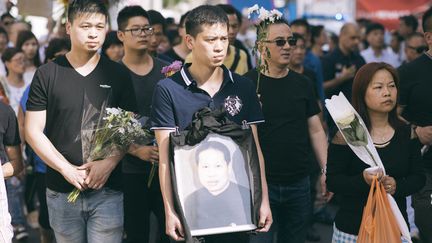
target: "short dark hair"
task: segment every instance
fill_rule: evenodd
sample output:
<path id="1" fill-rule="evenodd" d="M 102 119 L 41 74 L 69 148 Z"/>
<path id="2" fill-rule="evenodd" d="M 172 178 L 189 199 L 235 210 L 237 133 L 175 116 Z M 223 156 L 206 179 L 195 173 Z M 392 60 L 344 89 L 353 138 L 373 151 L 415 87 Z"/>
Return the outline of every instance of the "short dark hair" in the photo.
<path id="1" fill-rule="evenodd" d="M 242 24 L 242 15 L 235 7 L 230 4 L 219 4 L 215 6 L 217 6 L 223 9 L 226 14 L 229 15 L 235 14 L 240 25 Z"/>
<path id="2" fill-rule="evenodd" d="M 365 31 L 366 36 L 371 32 L 375 30 L 380 30 L 384 32 L 385 31 L 385 27 L 381 24 L 379 23 L 373 22 L 369 24 L 366 27 L 366 33 Z"/>
<path id="3" fill-rule="evenodd" d="M 406 38 L 405 42 L 406 41 L 408 41 L 413 38 L 416 37 L 424 38 L 424 34 L 423 34 L 419 32 L 415 32 L 411 34 Z"/>
<path id="4" fill-rule="evenodd" d="M 106 51 L 110 46 L 115 45 L 123 45 L 123 44 L 120 40 L 117 35 L 117 31 L 111 31 L 106 34 L 106 36 L 105 41 L 102 46 L 101 52 L 106 55 Z"/>
<path id="5" fill-rule="evenodd" d="M 431 6 L 423 15 L 422 20 L 422 24 L 423 32 L 432 32 L 432 8 Z"/>
<path id="6" fill-rule="evenodd" d="M 9 62 L 17 53 L 21 53 L 24 52 L 20 49 L 15 47 L 8 47 L 3 53 L 1 57 L 1 59 L 3 62 L 4 63 Z M 6 74 L 9 74 L 9 72 L 6 66 L 5 64 Z"/>
<path id="7" fill-rule="evenodd" d="M 297 39 L 295 40 L 300 40 L 298 39 L 303 40 L 303 42 L 306 42 L 305 38 L 301 35 L 297 33 L 293 33 L 293 38 Z"/>
<path id="8" fill-rule="evenodd" d="M 69 4 L 68 9 L 68 20 L 71 24 L 75 18 L 79 16 L 81 16 L 85 14 L 101 14 L 105 16 L 106 17 L 106 21 L 108 21 L 108 11 L 106 7 L 103 2 L 104 1 L 98 0 L 74 0 Z"/>
<path id="9" fill-rule="evenodd" d="M 149 22 L 151 25 L 151 20 L 147 11 L 142 8 L 143 7 L 136 5 L 132 5 L 134 6 L 128 6 L 124 7 L 118 14 L 117 19 L 118 30 L 124 30 L 126 27 L 130 18 L 137 17 L 142 17 L 146 18 Z"/>
<path id="10" fill-rule="evenodd" d="M 185 23 L 186 33 L 194 37 L 196 37 L 202 30 L 202 25 L 207 25 L 211 26 L 212 25 L 219 24 L 226 25 L 228 30 L 228 18 L 226 14 L 220 7 L 208 5 L 201 5 L 191 10 L 186 19 Z"/>
<path id="11" fill-rule="evenodd" d="M 352 104 L 354 108 L 359 114 L 365 123 L 368 129 L 371 129 L 371 125 L 366 103 L 365 98 L 366 92 L 369 85 L 377 71 L 382 70 L 387 70 L 392 76 L 395 83 L 397 89 L 399 89 L 399 77 L 397 72 L 395 68 L 388 64 L 383 62 L 377 63 L 378 62 L 373 62 L 364 65 L 360 68 L 355 76 L 352 87 Z M 391 126 L 395 129 L 402 125 L 402 121 L 398 118 L 397 111 L 397 104 L 389 113 L 388 119 Z"/>
<path id="12" fill-rule="evenodd" d="M 164 35 L 166 32 L 166 20 L 161 13 L 155 10 L 150 10 L 148 11 L 147 11 L 149 18 L 150 23 L 151 21 L 151 25 L 155 25 L 158 24 L 162 25 L 163 33 Z"/>
<path id="13" fill-rule="evenodd" d="M 51 60 L 55 58 L 55 54 L 63 50 L 70 50 L 71 46 L 70 40 L 66 38 L 55 38 L 51 40 L 50 40 L 46 49 L 45 50 L 45 63 L 49 62 L 47 61 L 50 60 Z"/>
<path id="14" fill-rule="evenodd" d="M 188 11 L 182 15 L 180 19 L 179 26 L 179 27 L 183 27 L 183 28 L 185 27 L 185 23 L 187 15 L 191 12 L 189 11 Z"/>
<path id="15" fill-rule="evenodd" d="M 219 142 L 215 141 L 209 141 L 204 143 L 198 147 L 195 154 L 196 160 L 196 164 L 200 163 L 199 158 L 200 153 L 207 150 L 212 149 L 219 151 L 223 154 L 224 158 L 228 165 L 231 161 L 231 158 L 229 149 L 223 144 Z"/>
<path id="16" fill-rule="evenodd" d="M 315 38 L 318 38 L 321 34 L 323 30 L 324 32 L 324 26 L 322 25 L 318 25 L 314 26 L 311 26 L 311 43 L 312 45 L 315 44 Z"/>
<path id="17" fill-rule="evenodd" d="M 405 26 L 406 24 L 409 28 L 410 26 L 413 31 L 416 31 L 418 27 L 418 22 L 417 18 L 413 15 L 405 15 L 407 16 L 403 16 L 399 18 L 399 20 L 404 22 L 405 24 Z"/>
<path id="18" fill-rule="evenodd" d="M 306 27 L 307 33 L 310 33 L 310 25 L 306 19 L 302 18 L 303 19 L 297 19 L 293 20 L 290 24 L 290 26 L 302 26 Z"/>
<path id="19" fill-rule="evenodd" d="M 37 39 L 35 35 L 30 31 L 25 30 L 20 32 L 19 33 L 17 39 L 16 46 L 17 48 L 22 49 L 22 47 L 26 41 L 33 39 L 35 39 L 38 46 L 36 53 L 36 54 L 33 59 L 33 64 L 37 67 L 38 67 L 42 64 L 41 63 L 39 52 L 39 44 Z"/>

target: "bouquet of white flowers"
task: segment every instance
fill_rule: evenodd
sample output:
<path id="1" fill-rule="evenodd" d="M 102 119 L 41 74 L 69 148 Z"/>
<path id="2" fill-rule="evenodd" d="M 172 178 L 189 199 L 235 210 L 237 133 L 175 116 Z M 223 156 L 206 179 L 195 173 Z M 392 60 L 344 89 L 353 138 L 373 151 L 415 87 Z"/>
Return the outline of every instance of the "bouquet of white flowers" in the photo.
<path id="1" fill-rule="evenodd" d="M 104 104 L 100 113 L 91 105 L 84 113 L 82 125 L 81 137 L 84 163 L 88 161 L 96 161 L 125 153 L 131 144 L 146 144 L 150 142 L 152 138 L 150 132 L 142 128 L 140 122 L 136 119 L 136 115 L 132 112 L 124 110 L 120 108 L 106 108 Z M 68 202 L 75 202 L 81 191 L 76 188 L 68 195 Z M 96 126 L 93 118 L 99 114 L 99 118 Z"/>

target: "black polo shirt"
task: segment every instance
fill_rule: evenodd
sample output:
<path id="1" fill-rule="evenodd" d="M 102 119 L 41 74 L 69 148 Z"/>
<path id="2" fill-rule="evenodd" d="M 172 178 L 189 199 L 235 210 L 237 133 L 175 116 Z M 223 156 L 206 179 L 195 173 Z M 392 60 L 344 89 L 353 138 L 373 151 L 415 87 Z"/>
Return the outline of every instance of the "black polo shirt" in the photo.
<path id="1" fill-rule="evenodd" d="M 336 49 L 322 58 L 323 74 L 324 78 L 324 82 L 330 80 L 334 79 L 336 77 L 341 74 L 343 67 L 348 67 L 355 64 L 357 71 L 366 63 L 362 56 L 357 52 L 353 52 L 346 56 L 341 50 L 338 46 Z M 326 97 L 330 99 L 332 95 L 338 95 L 341 90 L 349 101 L 351 100 L 352 92 L 352 87 L 353 79 L 346 80 L 346 81 L 337 87 L 331 90 L 326 90 Z"/>
<path id="2" fill-rule="evenodd" d="M 263 122 L 264 119 L 254 86 L 250 80 L 246 78 L 233 73 L 222 65 L 223 71 L 223 82 L 219 91 L 212 97 L 205 91 L 197 87 L 197 83 L 192 77 L 188 70 L 190 64 L 186 64 L 181 70 L 169 78 L 163 79 L 157 83 L 153 96 L 151 118 L 152 129 L 174 129 L 177 127 L 182 131 L 191 123 L 194 113 L 204 107 L 216 108 L 225 107 L 230 120 L 240 124 L 244 121 L 250 124 Z"/>

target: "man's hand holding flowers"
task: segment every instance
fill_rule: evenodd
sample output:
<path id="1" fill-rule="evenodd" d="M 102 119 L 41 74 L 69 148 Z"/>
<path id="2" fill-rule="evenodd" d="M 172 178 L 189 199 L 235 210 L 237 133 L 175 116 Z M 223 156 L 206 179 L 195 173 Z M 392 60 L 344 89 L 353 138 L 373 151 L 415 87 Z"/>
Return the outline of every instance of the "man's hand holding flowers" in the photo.
<path id="1" fill-rule="evenodd" d="M 65 164 L 64 168 L 61 168 L 60 172 L 67 181 L 81 191 L 87 189 L 87 186 L 85 182 L 87 176 L 87 172 L 84 170 L 82 170 L 75 166 L 69 163 L 65 163 Z"/>
<path id="2" fill-rule="evenodd" d="M 93 189 L 100 189 L 104 186 L 110 175 L 120 160 L 123 156 L 118 154 L 118 156 L 114 156 L 106 158 L 102 160 L 96 161 L 91 161 L 86 163 L 77 169 L 85 171 L 87 175 L 84 182 L 87 187 Z"/>
<path id="3" fill-rule="evenodd" d="M 158 163 L 159 159 L 159 155 L 158 148 L 157 146 L 147 145 L 140 145 L 132 144 L 129 149 L 128 153 L 140 159 L 145 161 L 149 161 L 153 163 Z"/>

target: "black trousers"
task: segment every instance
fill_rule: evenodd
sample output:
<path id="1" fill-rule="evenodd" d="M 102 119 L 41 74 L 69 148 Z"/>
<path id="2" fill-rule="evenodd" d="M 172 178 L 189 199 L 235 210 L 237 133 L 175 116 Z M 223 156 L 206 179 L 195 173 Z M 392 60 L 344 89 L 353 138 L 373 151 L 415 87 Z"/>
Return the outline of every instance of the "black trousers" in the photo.
<path id="1" fill-rule="evenodd" d="M 428 170 L 426 173 L 426 184 L 423 189 L 419 192 L 412 195 L 412 204 L 414 209 L 415 215 L 415 223 L 419 230 L 423 242 L 428 243 L 432 243 L 432 225 L 431 221 L 432 217 L 432 171 Z"/>
<path id="2" fill-rule="evenodd" d="M 162 197 L 158 180 L 157 172 L 149 189 L 147 185 L 148 179 L 148 174 L 139 174 L 123 173 L 123 179 L 124 205 L 124 229 L 127 237 L 125 242 L 130 243 L 144 243 L 149 242 L 150 230 L 150 213 L 152 212 L 156 215 L 158 222 L 158 232 L 156 236 L 157 242 L 162 243 L 170 243 L 169 237 L 165 233 L 165 217 Z"/>
<path id="3" fill-rule="evenodd" d="M 35 178 L 36 190 L 39 201 L 39 216 L 38 220 L 39 224 L 42 228 L 47 230 L 51 228 L 49 222 L 49 218 L 47 205 L 46 198 L 46 175 L 45 173 L 35 172 L 34 174 Z"/>

